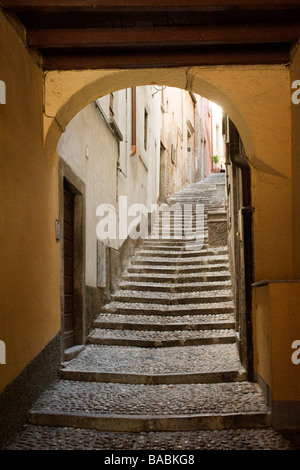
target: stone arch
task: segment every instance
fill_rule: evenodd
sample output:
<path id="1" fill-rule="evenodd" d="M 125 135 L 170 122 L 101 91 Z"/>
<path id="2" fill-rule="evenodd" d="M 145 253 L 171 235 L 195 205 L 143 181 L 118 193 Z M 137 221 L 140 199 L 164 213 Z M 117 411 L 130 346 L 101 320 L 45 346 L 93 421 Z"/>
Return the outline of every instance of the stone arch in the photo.
<path id="1" fill-rule="evenodd" d="M 254 145 L 250 129 L 239 105 L 228 92 L 228 80 L 223 80 L 227 87 L 221 85 L 214 78 L 220 78 L 221 67 L 211 68 L 189 67 L 191 68 L 124 70 L 100 70 L 54 72 L 45 73 L 45 150 L 48 155 L 54 153 L 59 139 L 68 124 L 75 115 L 92 101 L 111 92 L 134 86 L 157 84 L 185 89 L 205 97 L 221 106 L 228 115 L 239 131 L 242 140 L 249 160 L 254 157 Z"/>
<path id="2" fill-rule="evenodd" d="M 45 155 L 53 159 L 54 167 L 57 161 L 56 148 L 60 137 L 66 126 L 77 113 L 94 100 L 111 92 L 134 86 L 154 84 L 166 85 L 189 90 L 206 97 L 222 107 L 236 127 L 242 140 L 251 171 L 251 185 L 252 205 L 255 210 L 253 216 L 253 251 L 254 281 L 259 284 L 264 279 L 291 279 L 293 266 L 292 249 L 291 251 L 293 233 L 291 200 L 290 200 L 292 176 L 291 153 L 291 111 L 290 74 L 288 68 L 283 65 L 260 66 L 224 66 L 120 70 L 51 71 L 45 74 L 44 119 Z M 258 310 L 257 306 L 261 299 L 256 292 L 259 288 L 254 287 L 253 296 L 254 314 L 253 333 L 256 343 L 254 354 L 255 359 L 264 357 L 264 364 L 268 361 L 269 353 L 266 348 L 269 340 L 255 323 Z M 265 376 L 264 365 L 258 368 L 258 372 Z M 272 238 L 266 236 L 272 226 Z"/>
<path id="3" fill-rule="evenodd" d="M 268 279 L 271 273 L 274 278 L 290 278 L 293 264 L 289 244 L 292 239 L 291 206 L 289 198 L 291 182 L 291 115 L 290 76 L 288 68 L 282 65 L 236 66 L 212 66 L 123 70 L 86 70 L 52 71 L 45 73 L 44 82 L 44 155 L 52 161 L 53 165 L 57 166 L 56 146 L 62 133 L 69 122 L 77 113 L 95 99 L 111 92 L 134 86 L 154 84 L 161 84 L 189 90 L 204 96 L 220 105 L 228 115 L 240 134 L 251 170 L 251 179 L 252 205 L 259 208 L 254 215 L 254 248 L 255 280 Z M 271 224 L 274 228 L 274 235 L 271 241 L 264 236 Z"/>

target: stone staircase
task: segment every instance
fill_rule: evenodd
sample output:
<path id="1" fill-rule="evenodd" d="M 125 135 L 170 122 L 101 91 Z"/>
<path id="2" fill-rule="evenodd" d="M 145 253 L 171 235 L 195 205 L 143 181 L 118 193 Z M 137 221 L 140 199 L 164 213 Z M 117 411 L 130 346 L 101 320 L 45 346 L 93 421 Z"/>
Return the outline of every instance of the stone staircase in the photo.
<path id="1" fill-rule="evenodd" d="M 266 427 L 270 425 L 270 413 L 257 384 L 248 382 L 246 373 L 240 362 L 235 341 L 235 321 L 227 246 L 210 247 L 208 243 L 207 222 L 207 212 L 224 210 L 224 198 L 218 189 L 224 175 L 215 174 L 203 181 L 184 188 L 168 200 L 169 204 L 201 203 L 205 205 L 204 226 L 196 229 L 205 237 L 194 244 L 183 238 L 146 238 L 131 259 L 118 290 L 96 318 L 86 346 L 78 356 L 61 367 L 61 379 L 42 395 L 32 408 L 29 415 L 29 423 L 42 426 L 64 426 L 114 432 L 167 431 Z M 160 212 L 153 228 L 153 235 L 157 234 L 165 221 Z M 174 229 L 179 229 L 183 221 L 174 213 L 170 218 Z"/>

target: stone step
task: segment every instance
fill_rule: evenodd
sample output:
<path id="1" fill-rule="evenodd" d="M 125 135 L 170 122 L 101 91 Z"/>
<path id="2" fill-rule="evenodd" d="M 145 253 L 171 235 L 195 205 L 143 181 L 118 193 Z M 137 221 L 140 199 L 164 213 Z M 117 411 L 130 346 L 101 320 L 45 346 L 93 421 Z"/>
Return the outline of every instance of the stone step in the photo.
<path id="1" fill-rule="evenodd" d="M 199 195 L 195 196 L 182 195 L 182 196 L 174 198 L 168 198 L 167 200 L 167 204 L 171 206 L 174 204 L 180 205 L 184 208 L 184 205 L 192 205 L 201 204 L 209 208 L 218 207 L 224 207 L 224 201 L 223 201 L 216 199 L 213 203 L 208 194 L 206 198 L 204 197 Z"/>
<path id="2" fill-rule="evenodd" d="M 177 257 L 173 258 L 169 256 L 164 257 L 160 256 L 150 255 L 148 256 L 142 256 L 136 255 L 131 257 L 130 261 L 132 265 L 130 266 L 143 264 L 148 265 L 160 265 L 167 268 L 168 266 L 177 265 L 178 268 L 183 267 L 187 267 L 190 265 L 197 265 L 194 267 L 201 268 L 202 270 L 206 269 L 210 270 L 211 266 L 214 269 L 224 268 L 229 269 L 229 261 L 227 256 L 222 256 L 222 255 L 214 257 L 197 256 Z"/>
<path id="3" fill-rule="evenodd" d="M 177 212 L 158 212 L 155 218 L 154 215 L 152 219 L 155 223 L 161 223 L 165 221 L 168 222 L 169 220 L 173 224 L 174 222 L 180 224 L 188 223 L 188 225 L 191 221 L 194 223 L 200 215 L 204 214 L 204 219 L 207 220 L 208 216 L 211 212 L 220 212 L 213 209 L 214 210 L 205 209 L 202 211 L 190 211 L 190 212 L 185 209 L 181 209 Z"/>
<path id="4" fill-rule="evenodd" d="M 174 274 L 203 273 L 211 272 L 220 273 L 225 273 L 229 275 L 229 264 L 219 264 L 205 265 L 207 264 L 200 265 L 195 262 L 195 264 L 180 262 L 182 263 L 175 263 L 171 261 L 168 264 L 164 263 L 161 264 L 157 261 L 146 260 L 138 260 L 127 267 L 127 273 L 134 273 L 136 274 L 141 272 L 146 273 L 151 273 L 155 274 L 164 273 Z"/>
<path id="5" fill-rule="evenodd" d="M 198 245 L 201 249 L 201 252 L 212 250 L 212 248 L 206 243 L 202 243 L 202 241 L 187 241 L 180 238 L 176 239 L 172 238 L 165 239 L 161 238 L 156 238 L 148 238 L 143 240 L 143 245 L 142 243 L 141 248 L 150 249 L 164 249 L 166 250 L 173 249 L 177 251 L 183 248 L 192 248 Z M 227 247 L 222 247 L 224 252 L 228 252 Z M 213 248 L 214 251 L 218 250 L 218 247 Z"/>
<path id="6" fill-rule="evenodd" d="M 182 228 L 165 227 L 161 228 L 153 229 L 150 236 L 154 240 L 170 240 L 181 239 L 190 244 L 194 243 L 203 245 L 204 244 L 208 244 L 208 232 L 204 232 L 198 231 L 196 232 L 192 230 L 186 230 Z"/>
<path id="7" fill-rule="evenodd" d="M 196 331 L 198 330 L 221 329 L 235 329 L 235 320 L 233 314 L 215 315 L 185 315 L 178 317 L 174 316 L 142 315 L 129 315 L 107 314 L 101 313 L 93 322 L 94 328 L 109 329 L 140 330 L 163 331 L 190 330 Z"/>
<path id="8" fill-rule="evenodd" d="M 151 239 L 147 238 L 149 239 L 145 239 L 140 247 L 141 249 L 150 250 L 164 250 L 168 251 L 170 250 L 179 251 L 186 248 L 188 249 L 197 246 L 197 242 L 193 241 L 192 243 L 181 240 L 183 239 L 175 240 Z M 210 247 L 210 246 L 206 244 L 202 245 L 202 242 L 198 242 L 201 247 L 201 254 L 205 255 L 209 255 L 228 254 L 228 250 L 227 246 L 214 247 Z"/>
<path id="9" fill-rule="evenodd" d="M 201 249 L 204 245 L 208 245 L 208 235 L 206 232 L 204 235 L 200 232 L 196 232 L 191 231 L 187 232 L 183 230 L 176 231 L 176 232 L 171 229 L 173 228 L 168 229 L 164 232 L 161 230 L 156 230 L 151 232 L 151 237 L 153 241 L 172 241 L 183 240 L 187 244 L 193 245 L 193 244 L 197 245 L 201 245 L 200 247 Z"/>
<path id="10" fill-rule="evenodd" d="M 131 273 L 123 274 L 123 281 L 134 282 L 143 282 L 145 281 L 153 283 L 161 283 L 165 281 L 171 281 L 173 286 L 178 286 L 187 282 L 220 282 L 227 281 L 231 279 L 229 271 L 227 272 L 224 271 L 220 273 L 216 272 L 190 273 L 186 273 L 182 274 L 178 273 L 173 273 L 173 274 L 169 272 L 165 273 L 156 272 L 154 277 L 151 272 L 147 273 L 140 272 L 135 274 L 136 273 Z"/>
<path id="11" fill-rule="evenodd" d="M 211 263 L 211 264 L 215 262 L 222 261 L 228 262 L 229 260 L 227 254 L 215 254 L 207 255 L 207 253 L 203 253 L 195 247 L 195 249 L 183 249 L 179 251 L 157 250 L 154 249 L 152 250 L 141 249 L 136 252 L 135 256 L 130 259 L 135 259 L 138 257 L 153 257 L 153 258 L 157 257 L 170 258 L 170 257 L 175 258 L 189 258 L 196 257 L 201 258 L 202 262 L 207 262 Z"/>
<path id="12" fill-rule="evenodd" d="M 42 394 L 30 411 L 28 418 L 28 422 L 35 425 L 52 426 L 69 426 L 77 428 L 85 428 L 109 431 L 135 432 L 142 431 L 168 431 L 185 430 L 260 427 L 270 426 L 270 413 L 258 388 L 255 384 L 244 382 L 205 384 L 189 384 L 155 385 L 88 382 L 65 380 L 60 380 Z"/>
<path id="13" fill-rule="evenodd" d="M 144 303 L 135 303 L 111 301 L 101 309 L 103 313 L 133 314 L 144 315 L 153 315 L 166 316 L 175 315 L 173 316 L 182 315 L 187 315 L 192 314 L 203 315 L 208 314 L 212 315 L 228 313 L 234 313 L 234 306 L 232 301 L 228 302 L 209 303 L 197 304 L 188 304 L 168 305 Z"/>
<path id="14" fill-rule="evenodd" d="M 188 237 L 195 237 L 196 234 L 200 237 L 207 238 L 208 234 L 208 230 L 207 227 L 197 227 L 188 225 L 186 228 L 183 224 L 176 224 L 176 225 L 166 222 L 168 223 L 158 224 L 153 226 L 151 232 L 152 236 L 157 236 L 161 231 L 161 239 L 162 237 L 166 238 L 168 233 L 168 236 L 176 236 L 178 238 L 183 237 L 187 238 Z M 170 231 L 170 235 L 169 234 Z"/>
<path id="15" fill-rule="evenodd" d="M 231 290 L 223 291 L 206 291 L 200 292 L 196 291 L 190 292 L 173 293 L 145 291 L 141 294 L 139 291 L 119 290 L 111 296 L 112 301 L 120 302 L 137 303 L 139 302 L 165 305 L 192 304 L 212 303 L 221 302 L 226 302 L 232 300 L 232 294 Z"/>
<path id="16" fill-rule="evenodd" d="M 188 216 L 188 217 L 196 215 L 199 213 L 199 209 L 206 215 L 211 211 L 224 210 L 224 207 L 220 208 L 215 206 L 209 207 L 211 206 L 204 206 L 197 207 L 196 205 L 190 204 L 183 208 L 180 203 L 177 207 L 176 203 L 168 206 L 165 210 L 160 207 L 157 212 L 152 212 L 153 217 L 160 218 L 168 217 L 173 218 L 184 218 L 184 216 Z"/>
<path id="17" fill-rule="evenodd" d="M 153 292 L 167 292 L 171 293 L 188 292 L 198 291 L 199 292 L 205 291 L 222 290 L 226 290 L 231 288 L 231 280 L 215 282 L 214 281 L 206 282 L 181 282 L 183 283 L 169 282 L 152 282 L 152 278 L 149 277 L 149 281 L 147 282 L 124 281 L 120 282 L 119 287 L 122 290 L 148 291 L 150 290 Z"/>
<path id="18" fill-rule="evenodd" d="M 156 234 L 152 233 L 148 238 L 143 239 L 143 243 L 148 239 L 150 243 L 157 244 L 176 245 L 180 244 L 182 246 L 197 245 L 201 245 L 201 249 L 208 249 L 210 246 L 208 242 L 208 237 L 204 237 L 200 236 L 196 239 L 194 233 L 191 237 L 186 237 L 180 234 L 175 236 L 172 232 L 163 236 L 157 232 Z"/>
<path id="19" fill-rule="evenodd" d="M 212 383 L 241 381 L 246 380 L 246 370 L 240 365 L 236 344 L 209 345 L 166 348 L 147 348 L 131 347 L 129 355 L 127 346 L 109 346 L 87 345 L 82 353 L 70 362 L 63 364 L 61 371 L 61 378 L 69 380 L 78 380 L 98 382 L 155 384 L 190 383 Z"/>
<path id="20" fill-rule="evenodd" d="M 204 256 L 213 255 L 222 255 L 228 254 L 228 250 L 225 246 L 224 249 L 220 249 L 203 247 L 202 242 L 197 243 L 195 242 L 191 244 L 186 242 L 178 243 L 179 242 L 174 243 L 170 243 L 168 240 L 165 244 L 163 240 L 158 240 L 152 239 L 154 240 L 145 240 L 139 249 L 149 251 L 165 251 L 169 254 L 173 251 L 177 252 L 178 251 L 182 251 L 189 250 L 193 249 L 198 246 L 200 247 L 199 254 Z"/>
<path id="21" fill-rule="evenodd" d="M 182 227 L 186 226 L 187 229 L 192 228 L 193 230 L 197 229 L 199 231 L 207 231 L 207 226 L 208 214 L 213 213 L 210 211 L 208 211 L 203 220 L 202 218 L 202 214 L 198 214 L 198 221 L 195 213 L 195 216 L 191 214 L 186 214 L 182 216 L 174 216 L 176 217 L 165 216 L 157 217 L 152 226 L 152 228 L 159 227 L 169 226 L 174 227 Z M 217 211 L 212 211 L 215 212 L 219 212 Z"/>
<path id="22" fill-rule="evenodd" d="M 87 340 L 90 344 L 105 345 L 112 345 L 142 347 L 147 348 L 196 346 L 210 344 L 230 344 L 235 343 L 235 331 L 230 329 L 222 330 L 174 330 L 170 331 L 148 330 L 127 330 L 105 329 L 96 328 L 89 333 Z"/>
<path id="23" fill-rule="evenodd" d="M 184 246 L 188 245 L 192 243 L 197 243 L 197 240 L 193 239 L 194 240 L 188 239 L 182 236 L 176 237 L 175 237 L 173 233 L 172 236 L 168 237 L 163 237 L 156 235 L 150 233 L 148 236 L 143 239 L 143 244 L 150 245 L 165 245 Z M 203 248 L 207 249 L 211 248 L 208 243 L 204 243 L 205 247 Z M 198 244 L 202 243 L 202 240 L 198 240 Z"/>
<path id="24" fill-rule="evenodd" d="M 229 451 L 250 450 L 254 451 L 269 450 L 273 451 L 284 450 L 300 450 L 300 440 L 299 433 L 283 433 L 268 427 L 241 429 L 204 430 L 189 431 L 165 432 L 118 433 L 68 427 L 60 427 L 36 426 L 28 423 L 12 443 L 6 446 L 5 450 L 69 450 L 78 450 L 109 451 L 113 460 L 112 451 L 119 451 L 120 456 L 138 455 L 137 451 L 144 451 L 148 454 L 154 454 L 153 449 L 163 449 L 164 453 L 177 451 L 179 461 L 185 462 L 185 458 L 179 454 L 202 451 L 226 451 L 229 458 Z"/>

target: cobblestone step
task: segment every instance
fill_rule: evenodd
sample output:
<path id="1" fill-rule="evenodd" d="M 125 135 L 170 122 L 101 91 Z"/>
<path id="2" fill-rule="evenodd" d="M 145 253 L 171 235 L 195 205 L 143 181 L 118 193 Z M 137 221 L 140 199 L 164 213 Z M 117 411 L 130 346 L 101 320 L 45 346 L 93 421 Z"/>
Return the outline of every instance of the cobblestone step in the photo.
<path id="1" fill-rule="evenodd" d="M 186 227 L 183 221 L 182 223 L 176 221 L 163 219 L 155 222 L 152 226 L 151 233 L 164 229 L 167 233 L 169 229 L 172 230 L 179 229 L 179 236 L 183 236 L 185 233 L 189 236 L 195 234 L 203 234 L 207 235 L 208 233 L 207 221 L 200 221 L 201 225 L 199 227 L 199 220 L 196 226 L 196 219 L 194 224 L 192 220 L 190 221 L 186 221 Z"/>
<path id="2" fill-rule="evenodd" d="M 169 247 L 174 247 L 177 251 L 183 247 L 187 247 L 190 245 L 195 246 L 200 245 L 201 249 L 201 252 L 205 250 L 211 249 L 206 240 L 203 244 L 203 241 L 198 242 L 193 239 L 192 241 L 187 239 L 183 237 L 177 237 L 171 236 L 167 238 L 163 238 L 158 235 L 151 234 L 148 238 L 143 238 L 143 245 L 148 248 L 152 246 L 154 249 L 159 248 L 164 248 L 169 249 Z M 216 250 L 219 248 L 215 248 Z"/>
<path id="3" fill-rule="evenodd" d="M 273 429 L 264 427 L 260 428 L 188 431 L 166 432 L 148 432 L 132 433 L 108 432 L 86 429 L 67 427 L 60 427 L 38 426 L 28 424 L 11 444 L 7 445 L 6 450 L 100 450 L 137 451 L 141 450 L 150 451 L 161 449 L 172 451 L 176 450 L 181 451 L 186 449 L 191 451 L 198 450 L 300 450 L 300 433 L 290 431 L 280 432 Z"/>
<path id="4" fill-rule="evenodd" d="M 177 263 L 180 265 L 188 264 L 207 265 L 217 264 L 224 265 L 224 264 L 229 265 L 229 260 L 227 254 L 221 254 L 210 255 L 202 254 L 192 251 L 180 251 L 176 253 L 163 252 L 159 251 L 157 255 L 152 251 L 148 251 L 147 256 L 143 256 L 143 252 L 148 250 L 142 250 L 131 257 L 131 264 L 135 264 L 143 262 L 147 263 L 151 262 L 163 264 L 168 264 L 169 261 L 172 264 Z"/>
<path id="5" fill-rule="evenodd" d="M 197 274 L 202 273 L 213 272 L 217 274 L 224 274 L 229 275 L 229 265 L 227 264 L 200 265 L 196 263 L 194 265 L 189 263 L 185 264 L 185 263 L 176 264 L 171 261 L 169 265 L 165 263 L 160 264 L 160 263 L 153 261 L 148 261 L 142 260 L 139 262 L 138 260 L 127 267 L 127 273 L 152 273 L 156 275 L 162 273 L 174 274 L 178 275 L 183 274 Z"/>
<path id="6" fill-rule="evenodd" d="M 177 238 L 189 241 L 190 240 L 195 240 L 195 238 L 202 240 L 208 240 L 208 231 L 203 229 L 199 230 L 195 230 L 194 228 L 185 228 L 181 226 L 177 226 L 169 225 L 163 226 L 159 225 L 154 227 L 151 232 L 151 236 L 155 239 L 164 239 Z"/>
<path id="7" fill-rule="evenodd" d="M 220 202 L 216 201 L 214 202 L 207 197 L 199 196 L 193 197 L 183 196 L 175 199 L 170 197 L 167 201 L 167 203 L 171 206 L 175 204 L 181 205 L 183 209 L 186 204 L 187 206 L 191 205 L 194 207 L 198 204 L 204 205 L 206 207 L 212 207 L 214 211 L 215 210 L 220 207 Z"/>
<path id="8" fill-rule="evenodd" d="M 128 330 L 104 329 L 96 328 L 89 333 L 87 340 L 90 344 L 105 345 L 110 345 L 131 346 L 149 348 L 184 346 L 202 345 L 211 344 L 231 344 L 235 342 L 235 335 L 234 330 L 228 329 L 223 330 L 219 329 L 215 330 L 169 330 L 165 331 L 159 330 Z"/>
<path id="9" fill-rule="evenodd" d="M 188 292 L 199 291 L 197 292 L 207 291 L 222 290 L 226 290 L 231 288 L 231 281 L 220 281 L 216 282 L 212 281 L 208 282 L 185 282 L 179 283 L 171 282 L 173 283 L 167 282 L 163 283 L 158 281 L 152 283 L 152 279 L 153 278 L 149 277 L 149 282 L 122 281 L 119 285 L 120 290 L 133 290 L 142 292 L 151 290 L 153 292 L 167 292 L 171 293 Z"/>
<path id="10" fill-rule="evenodd" d="M 132 373 L 136 374 L 157 375 L 191 374 L 200 373 L 205 374 L 235 371 L 239 371 L 240 375 L 245 372 L 240 362 L 236 344 L 221 344 L 219 345 L 209 345 L 166 348 L 143 348 L 133 347 L 86 345 L 85 349 L 73 360 L 65 364 L 64 370 L 80 370 L 125 374 Z"/>
<path id="11" fill-rule="evenodd" d="M 239 361 L 236 344 L 220 344 L 218 345 L 210 345 L 163 348 L 147 348 L 131 347 L 129 352 L 128 347 L 120 346 L 109 346 L 87 345 L 82 353 L 75 359 L 65 364 L 61 371 L 61 377 L 66 380 L 77 380 L 97 382 L 126 383 L 155 384 L 164 384 L 211 383 L 232 382 L 246 380 L 246 373 Z"/>
<path id="12" fill-rule="evenodd" d="M 211 211 L 206 210 L 199 212 L 188 212 L 186 210 L 182 211 L 182 215 L 178 214 L 168 213 L 159 213 L 158 216 L 152 219 L 152 226 L 166 224 L 184 225 L 184 224 L 188 225 L 193 224 L 197 221 L 198 223 L 201 216 L 201 222 L 206 222 L 208 218 L 208 213 Z"/>
<path id="13" fill-rule="evenodd" d="M 195 271 L 198 270 L 222 270 L 229 269 L 229 263 L 225 261 L 223 262 L 218 260 L 214 263 L 212 263 L 208 260 L 201 258 L 177 258 L 173 259 L 171 258 L 155 257 L 151 258 L 150 255 L 148 258 L 140 256 L 136 256 L 131 258 L 131 263 L 128 268 L 128 270 L 133 267 L 142 265 L 146 267 L 154 265 L 163 269 L 172 268 L 176 267 L 176 269 L 188 269 L 192 267 Z"/>
<path id="14" fill-rule="evenodd" d="M 132 329 L 139 330 L 148 330 L 157 331 L 162 330 L 166 331 L 183 330 L 191 330 L 195 331 L 199 330 L 220 329 L 233 329 L 235 326 L 235 320 L 233 314 L 205 315 L 189 315 L 177 317 L 176 316 L 138 315 L 129 315 L 107 314 L 102 313 L 98 315 L 93 324 L 95 328 L 123 329 L 128 330 Z"/>
<path id="15" fill-rule="evenodd" d="M 161 316 L 180 315 L 187 315 L 196 314 L 201 315 L 207 314 L 212 315 L 228 313 L 234 313 L 234 306 L 232 301 L 226 302 L 195 304 L 189 304 L 167 305 L 144 303 L 133 303 L 112 301 L 102 308 L 103 313 L 133 314 L 144 315 L 157 315 Z"/>
<path id="16" fill-rule="evenodd" d="M 202 253 L 201 250 L 188 249 L 184 249 L 176 251 L 162 250 L 148 250 L 142 249 L 137 251 L 134 259 L 137 257 L 144 257 L 142 258 L 148 257 L 155 258 L 159 257 L 168 258 L 178 258 L 178 260 L 182 260 L 184 258 L 191 258 L 195 257 L 200 258 L 203 263 L 208 262 L 212 264 L 222 261 L 228 262 L 228 254 L 215 254 L 207 255 L 207 253 Z"/>
<path id="17" fill-rule="evenodd" d="M 107 431 L 137 432 L 144 431 L 168 431 L 210 429 L 241 428 L 265 427 L 270 425 L 270 413 L 256 384 L 244 382 L 204 384 L 191 384 L 153 385 L 109 383 L 60 380 L 41 395 L 30 411 L 28 419 L 29 424 L 53 426 L 69 426 L 77 428 L 86 428 Z"/>
<path id="18" fill-rule="evenodd" d="M 169 242 L 165 244 L 162 243 L 162 240 L 156 240 L 151 241 L 148 239 L 143 241 L 142 249 L 146 251 L 164 251 L 168 252 L 185 250 L 189 250 L 197 245 L 196 244 L 191 246 L 186 244 L 186 242 L 182 242 L 182 244 L 177 243 L 175 244 L 169 244 Z M 228 250 L 225 246 L 220 249 L 216 248 L 201 248 L 198 253 L 202 256 L 221 255 L 228 255 Z"/>
<path id="19" fill-rule="evenodd" d="M 134 282 L 143 282 L 146 280 L 152 283 L 161 283 L 165 281 L 172 281 L 172 285 L 177 286 L 185 283 L 189 281 L 192 282 L 219 282 L 226 281 L 230 280 L 230 276 L 229 272 L 212 272 L 194 273 L 194 272 L 182 274 L 169 272 L 165 273 L 156 272 L 155 277 L 150 273 L 146 273 L 140 272 L 138 273 L 130 272 L 123 275 L 123 281 Z"/>
<path id="20" fill-rule="evenodd" d="M 166 305 L 193 304 L 225 302 L 232 300 L 232 294 L 230 290 L 212 291 L 203 291 L 201 292 L 195 291 L 175 293 L 144 291 L 142 293 L 138 291 L 120 290 L 111 296 L 112 300 L 119 302 L 137 303 L 141 301 L 144 303 L 154 303 Z"/>

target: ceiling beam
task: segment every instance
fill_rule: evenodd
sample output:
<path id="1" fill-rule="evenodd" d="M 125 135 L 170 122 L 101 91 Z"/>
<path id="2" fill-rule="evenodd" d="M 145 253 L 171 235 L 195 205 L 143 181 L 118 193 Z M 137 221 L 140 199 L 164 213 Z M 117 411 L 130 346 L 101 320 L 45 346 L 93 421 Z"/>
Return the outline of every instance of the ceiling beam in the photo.
<path id="1" fill-rule="evenodd" d="M 209 65 L 247 65 L 270 64 L 288 64 L 290 60 L 289 50 L 282 49 L 282 50 L 275 49 L 259 51 L 249 48 L 249 50 L 242 51 L 229 51 L 227 52 L 223 50 L 207 51 L 184 50 L 184 52 L 179 50 L 171 51 L 151 51 L 136 50 L 112 53 L 111 52 L 91 54 L 71 54 L 67 52 L 58 55 L 54 53 L 50 55 L 44 53 L 43 60 L 43 70 L 50 70 L 94 69 L 116 68 L 121 69 L 127 68 L 134 69 L 140 68 L 194 66 Z"/>
<path id="2" fill-rule="evenodd" d="M 34 10 L 34 11 L 41 10 L 65 10 L 74 11 L 78 10 L 119 11 L 136 11 L 141 10 L 145 11 L 162 10 L 166 11 L 187 10 L 202 11 L 200 10 L 213 11 L 231 9 L 261 10 L 288 9 L 300 8 L 299 0 L 202 0 L 173 0 L 171 5 L 169 0 L 0 0 L 0 6 L 4 8 L 11 9 L 15 11 Z"/>
<path id="3" fill-rule="evenodd" d="M 296 40 L 300 37 L 300 22 L 299 24 L 277 25 L 272 24 L 252 25 L 212 25 L 197 27 L 155 27 L 109 28 L 47 29 L 27 30 L 27 46 L 40 48 L 59 47 L 144 47 L 182 45 L 238 44 L 263 43 L 284 43 Z"/>

